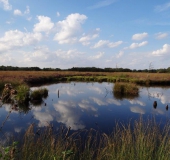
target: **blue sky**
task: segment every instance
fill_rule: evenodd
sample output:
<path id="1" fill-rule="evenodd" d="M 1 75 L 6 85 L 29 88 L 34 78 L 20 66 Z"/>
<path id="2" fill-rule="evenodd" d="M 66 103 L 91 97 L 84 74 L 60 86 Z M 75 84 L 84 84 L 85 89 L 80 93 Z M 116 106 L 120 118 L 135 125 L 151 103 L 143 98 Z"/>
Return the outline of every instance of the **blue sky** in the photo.
<path id="1" fill-rule="evenodd" d="M 43 0 L 36 1 L 34 0 L 0 0 L 0 65 L 7 65 L 25 67 L 37 66 L 41 68 L 49 67 L 62 69 L 76 67 L 98 67 L 102 68 L 109 67 L 113 68 L 118 67 L 134 69 L 148 69 L 151 63 L 154 69 L 162 68 L 166 68 L 170 67 L 170 1 L 166 0 L 156 0 L 152 1 L 144 0 L 140 1 L 134 0 L 129 0 L 125 1 L 121 0 L 86 0 L 82 1 L 78 0 L 49 0 L 51 1 Z"/>

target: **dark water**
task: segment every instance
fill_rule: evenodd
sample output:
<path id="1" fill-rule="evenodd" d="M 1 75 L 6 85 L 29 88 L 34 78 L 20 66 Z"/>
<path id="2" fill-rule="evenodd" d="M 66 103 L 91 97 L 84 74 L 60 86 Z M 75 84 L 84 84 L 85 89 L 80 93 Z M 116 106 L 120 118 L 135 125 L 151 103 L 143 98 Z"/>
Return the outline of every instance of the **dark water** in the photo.
<path id="1" fill-rule="evenodd" d="M 124 123 L 129 122 L 130 119 L 135 120 L 139 118 L 142 114 L 143 118 L 154 117 L 158 121 L 162 121 L 164 124 L 170 117 L 170 88 L 154 87 L 141 87 L 140 92 L 138 97 L 130 97 L 126 98 L 114 96 L 113 91 L 112 93 L 114 84 L 110 83 L 81 83 L 74 82 L 70 83 L 62 83 L 45 86 L 49 91 L 49 96 L 40 104 L 35 105 L 31 104 L 29 106 L 22 109 L 12 108 L 11 104 L 4 104 L 0 109 L 0 128 L 1 126 L 0 135 L 1 139 L 6 136 L 11 135 L 22 135 L 31 123 L 35 123 L 37 127 L 41 128 L 50 124 L 52 124 L 56 128 L 62 125 L 66 127 L 70 126 L 72 131 L 83 129 L 95 128 L 102 132 L 109 133 L 113 130 L 115 123 L 119 121 Z M 153 101 L 157 101 L 157 106 L 155 109 L 153 106 Z M 166 109 L 166 105 L 169 105 L 169 110 Z M 11 114 L 8 112 L 12 110 Z"/>

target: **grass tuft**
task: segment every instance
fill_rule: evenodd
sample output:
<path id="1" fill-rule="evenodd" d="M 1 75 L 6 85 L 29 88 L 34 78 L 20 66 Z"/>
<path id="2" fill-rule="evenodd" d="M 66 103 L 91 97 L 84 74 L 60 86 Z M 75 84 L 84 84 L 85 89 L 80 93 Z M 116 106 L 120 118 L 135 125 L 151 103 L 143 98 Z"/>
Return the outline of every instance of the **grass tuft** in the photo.
<path id="1" fill-rule="evenodd" d="M 133 96 L 138 95 L 139 91 L 139 89 L 135 84 L 129 83 L 120 82 L 116 82 L 114 86 L 113 90 L 115 94 L 126 95 L 135 95 Z"/>

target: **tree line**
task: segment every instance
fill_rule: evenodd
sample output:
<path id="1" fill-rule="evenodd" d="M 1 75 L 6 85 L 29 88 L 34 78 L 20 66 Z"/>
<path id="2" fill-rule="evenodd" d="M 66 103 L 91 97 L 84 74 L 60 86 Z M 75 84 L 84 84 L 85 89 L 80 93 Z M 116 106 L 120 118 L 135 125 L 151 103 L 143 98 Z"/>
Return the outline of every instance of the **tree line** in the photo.
<path id="1" fill-rule="evenodd" d="M 2 66 L 4 65 L 0 66 L 0 71 L 72 71 L 89 72 L 141 72 L 158 73 L 170 73 L 170 67 L 166 68 L 155 69 L 151 68 L 147 69 L 142 69 L 136 70 L 138 69 L 121 68 L 105 68 L 89 67 L 73 67 L 68 69 L 52 68 L 47 68 L 31 67 L 19 67 L 15 66 L 17 67 L 11 66 Z"/>

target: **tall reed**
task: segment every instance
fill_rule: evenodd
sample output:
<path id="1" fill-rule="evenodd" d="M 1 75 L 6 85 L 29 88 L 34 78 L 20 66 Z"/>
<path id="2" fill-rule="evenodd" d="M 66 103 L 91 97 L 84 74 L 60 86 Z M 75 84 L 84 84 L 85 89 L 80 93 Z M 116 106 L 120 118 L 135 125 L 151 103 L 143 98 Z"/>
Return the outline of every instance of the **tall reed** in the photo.
<path id="1" fill-rule="evenodd" d="M 88 131 L 78 131 L 74 133 L 70 134 L 70 129 L 65 129 L 61 128 L 55 133 L 53 127 L 49 126 L 43 130 L 36 130 L 33 124 L 27 130 L 23 139 L 23 143 L 18 149 L 19 152 L 15 155 L 18 160 L 22 159 L 23 160 L 29 159 L 34 160 L 34 159 L 49 160 L 67 160 L 65 159 L 74 160 L 169 160 L 170 154 L 170 126 L 168 121 L 163 128 L 159 123 L 156 123 L 154 119 L 143 120 L 140 116 L 140 120 L 135 120 L 132 124 L 131 120 L 128 124 L 116 123 L 116 127 L 110 135 L 104 133 L 100 133 L 96 130 L 92 129 Z"/>

